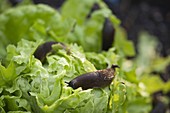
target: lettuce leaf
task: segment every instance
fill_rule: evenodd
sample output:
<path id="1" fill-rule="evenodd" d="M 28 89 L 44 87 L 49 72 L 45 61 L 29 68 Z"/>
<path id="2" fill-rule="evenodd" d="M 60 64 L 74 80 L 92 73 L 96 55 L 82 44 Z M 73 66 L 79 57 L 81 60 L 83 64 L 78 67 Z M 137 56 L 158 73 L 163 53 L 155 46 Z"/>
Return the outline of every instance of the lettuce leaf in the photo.
<path id="1" fill-rule="evenodd" d="M 16 65 L 12 62 L 11 61 L 7 68 L 6 68 L 2 65 L 0 63 L 0 86 L 9 85 L 13 83 L 11 83 L 17 76 L 15 66 Z"/>
<path id="2" fill-rule="evenodd" d="M 74 22 L 73 19 L 70 19 L 64 20 L 56 10 L 45 5 L 28 5 L 24 6 L 20 6 L 15 8 L 12 8 L 6 11 L 0 15 L 0 31 L 1 43 L 0 41 L 1 50 L 0 48 L 1 53 L 0 58 L 6 54 L 5 51 L 6 46 L 11 43 L 14 44 L 15 44 L 23 38 L 30 40 L 47 39 L 47 38 L 55 36 L 55 38 L 57 37 L 61 37 L 62 35 L 66 35 L 71 29 Z"/>
<path id="3" fill-rule="evenodd" d="M 67 50 L 61 49 L 55 51 L 54 55 L 47 56 L 47 60 L 48 64 L 42 66 L 41 62 L 32 55 L 37 47 L 40 43 L 38 42 L 30 41 L 23 39 L 16 45 L 18 46 L 10 45 L 8 47 L 8 51 L 9 57 L 13 63 L 9 65 L 5 72 L 7 72 L 12 68 L 16 72 L 15 76 L 10 75 L 8 79 L 13 81 L 10 86 L 2 82 L 3 87 L 9 87 L 4 89 L 0 92 L 5 96 L 1 96 L 2 101 L 6 104 L 0 107 L 5 108 L 9 108 L 5 111 L 18 111 L 22 109 L 33 112 L 39 112 L 41 113 L 46 112 L 48 113 L 53 112 L 62 113 L 66 111 L 69 112 L 83 112 L 87 111 L 96 112 L 102 111 L 103 112 L 107 112 L 107 108 L 109 97 L 111 90 L 107 88 L 105 89 L 91 89 L 82 91 L 80 87 L 76 90 L 71 89 L 73 88 L 66 86 L 68 85 L 64 82 L 68 82 L 75 77 L 80 75 L 84 73 L 95 71 L 96 69 L 92 63 L 86 59 L 83 49 L 75 44 L 67 45 L 70 51 L 70 54 L 67 53 Z M 1 73 L 2 78 L 6 76 L 6 73 Z M 8 92 L 9 95 L 7 96 L 4 95 L 4 92 Z M 5 68 L 1 66 L 3 72 Z M 92 106 L 90 110 L 86 108 Z M 19 101 L 19 105 L 15 104 Z M 101 106 L 99 110 L 97 106 Z M 13 65 L 17 66 L 14 69 Z M 7 101 L 8 99 L 8 105 Z"/>

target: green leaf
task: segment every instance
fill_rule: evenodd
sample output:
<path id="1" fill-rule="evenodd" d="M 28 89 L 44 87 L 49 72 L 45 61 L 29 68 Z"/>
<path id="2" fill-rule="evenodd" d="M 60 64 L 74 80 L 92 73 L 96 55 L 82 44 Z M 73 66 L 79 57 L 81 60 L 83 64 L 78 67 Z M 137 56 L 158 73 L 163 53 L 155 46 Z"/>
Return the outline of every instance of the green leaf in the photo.
<path id="1" fill-rule="evenodd" d="M 117 62 L 119 59 L 118 55 L 115 54 L 115 48 L 111 48 L 106 52 L 104 51 L 100 53 L 90 52 L 86 52 L 86 56 L 88 60 L 94 64 L 97 69 L 103 69 L 107 67 L 111 67 L 113 64 L 117 64 Z"/>
<path id="2" fill-rule="evenodd" d="M 17 76 L 15 68 L 15 66 L 14 62 L 11 61 L 7 68 L 6 68 L 0 64 L 0 86 L 7 85 L 13 84 L 12 83 L 12 82 Z"/>
<path id="3" fill-rule="evenodd" d="M 65 2 L 61 9 L 62 16 L 65 18 L 67 18 L 71 17 L 76 19 L 78 24 L 81 25 L 79 24 L 83 24 L 86 18 L 90 11 L 93 4 L 99 0 L 85 0 L 81 1 L 81 4 L 79 0 L 70 0 L 66 2 Z M 73 4 L 77 7 L 72 7 L 72 5 Z M 80 16 L 81 14 L 81 18 Z"/>
<path id="4" fill-rule="evenodd" d="M 138 49 L 139 53 L 136 59 L 137 68 L 139 69 L 136 69 L 140 71 L 138 71 L 138 75 L 140 75 L 146 72 L 147 74 L 150 70 L 150 67 L 153 66 L 155 61 L 157 56 L 159 56 L 156 53 L 156 48 L 158 43 L 156 39 L 157 38 L 153 36 L 148 33 L 144 32 L 141 32 L 139 39 Z M 152 64 L 153 62 L 153 65 Z"/>
<path id="5" fill-rule="evenodd" d="M 168 57 L 162 58 L 158 56 L 158 57 L 154 59 L 154 62 L 152 62 L 151 69 L 151 71 L 155 71 L 160 73 L 165 71 L 166 67 L 170 64 L 170 56 Z"/>
<path id="6" fill-rule="evenodd" d="M 134 46 L 132 42 L 133 41 L 131 41 L 127 39 L 125 38 L 127 38 L 127 34 L 125 32 L 123 28 L 120 28 L 116 27 L 116 31 L 115 38 L 114 46 L 119 50 L 120 50 L 120 53 L 118 54 L 123 54 L 123 56 L 134 56 L 135 55 L 135 51 Z"/>
<path id="7" fill-rule="evenodd" d="M 64 35 L 68 35 L 66 34 L 71 31 L 74 21 L 73 19 L 63 19 L 60 15 L 56 10 L 45 5 L 41 5 L 43 4 L 39 5 L 29 5 L 12 8 L 8 10 L 0 15 L 0 40 L 1 38 L 0 46 L 1 44 L 0 52 L 2 52 L 2 55 L 0 55 L 0 58 L 4 57 L 6 53 L 5 50 L 6 46 L 9 44 L 15 44 L 23 38 L 30 40 L 34 40 L 45 39 L 49 38 L 49 33 L 51 39 L 56 39 L 56 37 L 60 37 Z"/>
<path id="8" fill-rule="evenodd" d="M 119 113 L 121 110 L 122 106 L 124 103 L 126 99 L 126 87 L 123 83 L 115 82 L 115 83 L 112 87 L 112 89 L 113 87 L 112 92 L 110 96 L 109 105 L 109 112 L 113 112 L 117 113 L 118 112 Z"/>
<path id="9" fill-rule="evenodd" d="M 165 92 L 166 92 L 170 91 L 169 84 L 169 82 L 164 83 L 161 79 L 160 77 L 155 75 L 156 76 L 152 75 L 154 76 L 149 76 L 145 75 L 147 76 L 143 76 L 141 80 L 141 82 L 143 82 L 145 86 L 146 91 L 151 94 L 158 91 L 163 90 Z"/>
<path id="10" fill-rule="evenodd" d="M 80 91 L 76 90 L 79 92 L 76 92 L 71 95 L 67 97 L 62 98 L 57 101 L 52 105 L 50 106 L 45 106 L 44 105 L 43 110 L 49 113 L 63 113 L 65 110 L 71 108 L 69 109 L 73 108 L 73 109 L 77 107 L 77 105 L 78 107 L 80 103 L 84 102 L 83 103 L 88 100 L 91 96 L 90 92 L 91 92 L 90 90 Z"/>

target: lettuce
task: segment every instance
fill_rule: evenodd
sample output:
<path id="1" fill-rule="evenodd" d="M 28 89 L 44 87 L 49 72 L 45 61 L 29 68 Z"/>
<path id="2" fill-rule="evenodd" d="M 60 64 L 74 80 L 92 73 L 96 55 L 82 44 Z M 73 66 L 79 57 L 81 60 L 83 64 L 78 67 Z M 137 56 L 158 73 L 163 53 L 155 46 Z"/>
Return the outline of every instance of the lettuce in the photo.
<path id="1" fill-rule="evenodd" d="M 166 94 L 169 90 L 170 81 L 165 83 L 157 76 L 151 74 L 152 71 L 163 72 L 165 68 L 170 62 L 169 57 L 163 58 L 156 54 L 155 48 L 158 42 L 146 33 L 141 33 L 140 43 L 138 48 L 139 54 L 133 59 L 126 59 L 126 56 L 134 56 L 135 54 L 133 43 L 127 39 L 125 31 L 119 26 L 120 22 L 111 12 L 101 0 L 82 0 L 81 3 L 77 0 L 67 0 L 59 11 L 42 4 L 36 5 L 17 6 L 1 13 L 0 18 L 0 59 L 2 59 L 0 65 L 0 112 L 4 113 L 8 112 L 9 113 L 127 113 L 146 113 L 151 111 L 152 107 L 152 100 L 151 95 L 155 92 L 161 90 Z M 68 86 L 67 82 L 82 74 L 110 67 L 113 64 L 117 64 L 121 67 L 117 71 L 115 78 L 109 87 L 101 88 L 97 88 L 85 90 L 79 88 L 75 90 Z M 101 49 L 102 41 L 101 32 L 105 18 L 109 18 L 116 30 L 116 34 L 114 39 L 113 46 L 107 51 L 102 51 Z M 53 54 L 46 56 L 46 63 L 43 64 L 37 59 L 33 55 L 38 46 L 47 41 L 52 41 L 60 41 L 65 44 L 67 49 L 60 48 L 56 45 L 53 45 Z M 87 18 L 92 7 L 95 3 L 99 3 L 100 9 L 92 12 L 91 17 Z M 145 54 L 147 49 L 149 54 Z M 76 7 L 72 7 L 74 3 Z"/>
<path id="2" fill-rule="evenodd" d="M 2 92 L 1 100 L 4 104 L 0 107 L 5 109 L 7 111 L 14 111 L 25 110 L 33 112 L 61 113 L 66 112 L 83 112 L 87 111 L 96 112 L 106 112 L 109 110 L 113 111 L 112 107 L 108 107 L 109 101 L 110 96 L 114 95 L 114 87 L 119 87 L 112 84 L 112 88 L 110 90 L 108 87 L 104 89 L 89 89 L 84 91 L 80 88 L 73 90 L 70 86 L 69 88 L 65 82 L 68 82 L 75 77 L 81 74 L 89 72 L 95 71 L 96 69 L 92 63 L 86 59 L 83 49 L 75 44 L 67 45 L 70 50 L 70 54 L 69 55 L 65 49 L 56 50 L 54 55 L 48 56 L 47 59 L 48 64 L 43 65 L 38 59 L 34 58 L 33 53 L 37 47 L 41 43 L 37 42 L 29 41 L 22 39 L 17 45 L 16 47 L 11 45 L 8 46 L 8 53 L 10 57 L 10 65 L 6 68 L 1 65 L 1 77 L 4 78 L 1 83 Z M 121 97 L 125 97 L 125 94 L 118 93 L 117 95 Z M 110 100 L 110 105 L 112 105 L 114 100 Z M 121 98 L 121 105 L 125 99 Z M 96 106 L 101 106 L 100 109 Z M 123 91 L 126 89 L 125 86 L 122 86 L 125 88 Z M 9 71 L 12 74 L 8 74 Z M 86 109 L 90 107 L 91 105 L 90 109 Z"/>
<path id="3" fill-rule="evenodd" d="M 57 37 L 60 37 L 67 34 L 71 29 L 71 27 L 74 21 L 72 20 L 74 19 L 66 19 L 68 20 L 63 19 L 57 11 L 45 5 L 39 5 L 35 6 L 33 5 L 30 5 L 26 6 L 21 6 L 16 8 L 12 8 L 6 11 L 0 15 L 0 31 L 1 43 L 0 41 L 1 50 L 0 48 L 1 53 L 0 58 L 6 54 L 5 51 L 6 46 L 11 43 L 14 44 L 15 44 L 23 38 L 30 40 L 47 39 L 53 34 L 54 35 Z"/>

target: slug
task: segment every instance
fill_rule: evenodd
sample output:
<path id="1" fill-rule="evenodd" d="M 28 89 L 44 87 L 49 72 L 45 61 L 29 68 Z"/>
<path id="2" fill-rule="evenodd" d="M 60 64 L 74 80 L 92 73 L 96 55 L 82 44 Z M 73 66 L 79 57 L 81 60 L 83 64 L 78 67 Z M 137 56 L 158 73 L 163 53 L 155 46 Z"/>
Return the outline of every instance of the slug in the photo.
<path id="1" fill-rule="evenodd" d="M 115 30 L 113 26 L 111 20 L 110 22 L 109 18 L 105 18 L 105 20 L 102 31 L 102 50 L 106 50 L 107 51 L 111 46 L 112 48 L 112 44 L 114 40 Z"/>
<path id="2" fill-rule="evenodd" d="M 65 50 L 65 45 L 63 43 L 52 41 L 48 42 L 46 42 L 38 47 L 34 53 L 35 58 L 39 59 L 41 62 L 44 62 L 46 57 L 49 52 L 52 52 L 52 45 L 55 44 L 60 44 Z"/>
<path id="3" fill-rule="evenodd" d="M 92 13 L 96 12 L 95 11 L 100 9 L 100 8 L 99 4 L 95 3 L 94 3 L 88 15 L 87 14 L 87 19 L 91 18 Z"/>
<path id="4" fill-rule="evenodd" d="M 84 90 L 91 88 L 100 88 L 105 87 L 110 85 L 112 81 L 115 76 L 115 68 L 119 68 L 119 66 L 117 65 L 112 65 L 112 67 L 107 69 L 99 70 L 97 70 L 97 71 L 84 74 L 81 75 L 75 78 L 68 83 L 68 86 L 72 87 L 74 89 L 78 89 L 76 88 L 82 87 L 83 91 Z"/>

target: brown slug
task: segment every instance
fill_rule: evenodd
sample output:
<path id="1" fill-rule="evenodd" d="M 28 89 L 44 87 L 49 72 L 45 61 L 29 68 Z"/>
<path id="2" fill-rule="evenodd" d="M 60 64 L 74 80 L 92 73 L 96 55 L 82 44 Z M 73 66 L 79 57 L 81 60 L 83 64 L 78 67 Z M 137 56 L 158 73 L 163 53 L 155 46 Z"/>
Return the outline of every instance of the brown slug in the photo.
<path id="1" fill-rule="evenodd" d="M 64 49 L 65 47 L 66 46 L 62 43 L 61 42 L 49 41 L 50 42 L 46 42 L 38 47 L 34 53 L 35 58 L 39 59 L 41 62 L 44 62 L 45 59 L 47 54 L 50 52 L 52 52 L 52 45 L 55 44 L 60 44 Z"/>
<path id="2" fill-rule="evenodd" d="M 117 65 L 112 65 L 112 67 L 107 69 L 99 70 L 97 70 L 97 71 L 84 74 L 81 75 L 75 78 L 68 83 L 68 85 L 74 89 L 76 89 L 80 87 L 82 87 L 83 91 L 84 90 L 91 88 L 100 88 L 105 87 L 111 84 L 112 81 L 115 76 L 115 68 L 119 68 L 119 66 Z"/>
<path id="3" fill-rule="evenodd" d="M 105 18 L 105 20 L 102 31 L 102 50 L 106 50 L 107 51 L 111 46 L 112 48 L 112 45 L 114 41 L 115 29 L 113 25 L 112 24 L 111 20 L 108 19 L 110 18 Z"/>

